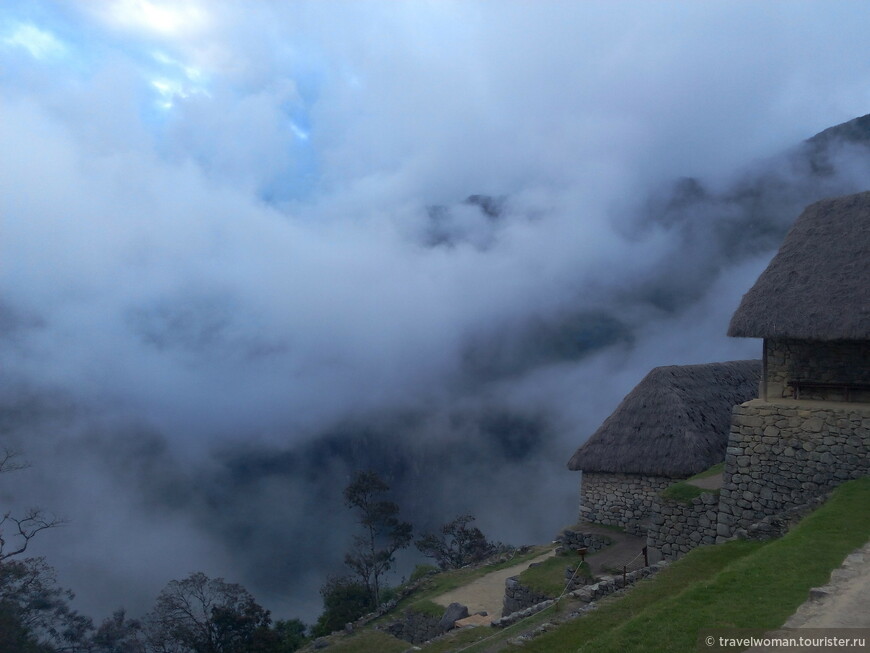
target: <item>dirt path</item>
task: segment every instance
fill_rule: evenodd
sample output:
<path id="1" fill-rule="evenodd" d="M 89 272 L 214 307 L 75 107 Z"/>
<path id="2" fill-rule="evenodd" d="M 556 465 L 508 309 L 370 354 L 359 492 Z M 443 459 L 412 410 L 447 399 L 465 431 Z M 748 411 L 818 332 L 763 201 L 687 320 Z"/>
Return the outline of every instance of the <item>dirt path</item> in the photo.
<path id="1" fill-rule="evenodd" d="M 487 611 L 489 621 L 501 616 L 505 586 L 505 582 L 509 577 L 517 575 L 528 568 L 530 564 L 541 562 L 554 555 L 555 549 L 535 558 L 513 566 L 490 573 L 464 586 L 431 599 L 436 603 L 445 607 L 454 601 L 467 606 L 470 614 L 474 614 L 480 611 Z"/>

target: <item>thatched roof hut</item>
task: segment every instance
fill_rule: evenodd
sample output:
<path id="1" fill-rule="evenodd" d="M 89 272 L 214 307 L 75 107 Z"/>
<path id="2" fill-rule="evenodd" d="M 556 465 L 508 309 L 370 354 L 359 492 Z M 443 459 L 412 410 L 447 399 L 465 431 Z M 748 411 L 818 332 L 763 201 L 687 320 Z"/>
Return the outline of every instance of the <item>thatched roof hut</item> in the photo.
<path id="1" fill-rule="evenodd" d="M 806 340 L 870 340 L 870 191 L 859 194 L 824 200 L 808 206 L 794 224 L 776 255 L 751 289 L 744 296 L 730 323 L 728 335 L 743 337 L 784 338 Z"/>
<path id="2" fill-rule="evenodd" d="M 686 477 L 702 471 L 723 460 L 730 429 L 731 407 L 757 397 L 761 371 L 761 360 L 747 360 L 695 365 L 658 367 L 653 369 L 627 396 L 596 432 L 575 453 L 568 463 L 569 469 L 590 472 L 624 473 L 676 477 Z"/>

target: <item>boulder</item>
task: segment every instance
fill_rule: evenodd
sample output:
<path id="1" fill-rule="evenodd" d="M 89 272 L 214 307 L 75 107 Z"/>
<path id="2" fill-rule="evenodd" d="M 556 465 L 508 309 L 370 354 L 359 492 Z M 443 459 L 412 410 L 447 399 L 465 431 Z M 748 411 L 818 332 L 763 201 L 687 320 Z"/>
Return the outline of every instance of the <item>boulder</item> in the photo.
<path id="1" fill-rule="evenodd" d="M 467 606 L 454 602 L 449 605 L 445 611 L 439 622 L 439 629 L 443 632 L 453 629 L 457 620 L 467 618 L 469 614 Z"/>

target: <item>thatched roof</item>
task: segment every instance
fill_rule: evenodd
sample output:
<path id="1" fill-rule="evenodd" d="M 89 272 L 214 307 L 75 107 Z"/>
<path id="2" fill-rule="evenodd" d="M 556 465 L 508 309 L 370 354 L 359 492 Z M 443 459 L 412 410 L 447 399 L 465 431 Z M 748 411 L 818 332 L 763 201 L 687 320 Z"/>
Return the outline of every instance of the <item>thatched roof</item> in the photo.
<path id="1" fill-rule="evenodd" d="M 794 224 L 776 255 L 751 289 L 744 296 L 730 323 L 729 336 L 823 340 L 870 340 L 870 191 L 859 194 L 824 200 L 808 206 Z"/>
<path id="2" fill-rule="evenodd" d="M 679 477 L 690 476 L 724 460 L 732 407 L 757 397 L 762 364 L 758 359 L 696 365 L 658 367 L 653 369 L 627 396 L 596 432 L 575 453 L 568 463 L 569 469 L 590 472 L 630 473 Z"/>

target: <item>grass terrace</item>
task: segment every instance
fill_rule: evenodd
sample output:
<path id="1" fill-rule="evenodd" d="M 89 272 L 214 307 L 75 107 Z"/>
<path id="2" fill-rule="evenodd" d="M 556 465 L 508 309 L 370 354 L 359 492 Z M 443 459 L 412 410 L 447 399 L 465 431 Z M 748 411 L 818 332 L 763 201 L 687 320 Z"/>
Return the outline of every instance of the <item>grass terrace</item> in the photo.
<path id="1" fill-rule="evenodd" d="M 570 553 L 552 557 L 524 571 L 519 575 L 518 579 L 521 584 L 539 593 L 552 598 L 560 596 L 566 586 L 565 569 L 569 566 L 575 569 L 579 560 L 577 554 Z M 591 576 L 591 571 L 588 563 L 583 562 L 577 576 Z"/>
<path id="2" fill-rule="evenodd" d="M 695 498 L 704 493 L 709 493 L 718 494 L 720 490 L 714 490 L 704 489 L 689 483 L 691 481 L 707 478 L 724 472 L 724 462 L 723 462 L 693 476 L 673 484 L 661 491 L 660 496 L 663 498 L 688 504 Z"/>
<path id="3" fill-rule="evenodd" d="M 598 610 L 527 643 L 521 650 L 545 653 L 573 652 L 620 653 L 631 651 L 641 653 L 695 651 L 698 632 L 703 628 L 728 627 L 773 629 L 779 627 L 807 599 L 810 588 L 824 584 L 847 555 L 870 539 L 870 476 L 840 485 L 828 502 L 803 520 L 781 539 L 764 542 L 735 541 L 696 549 L 654 577 L 641 582 L 625 596 L 604 601 Z"/>

